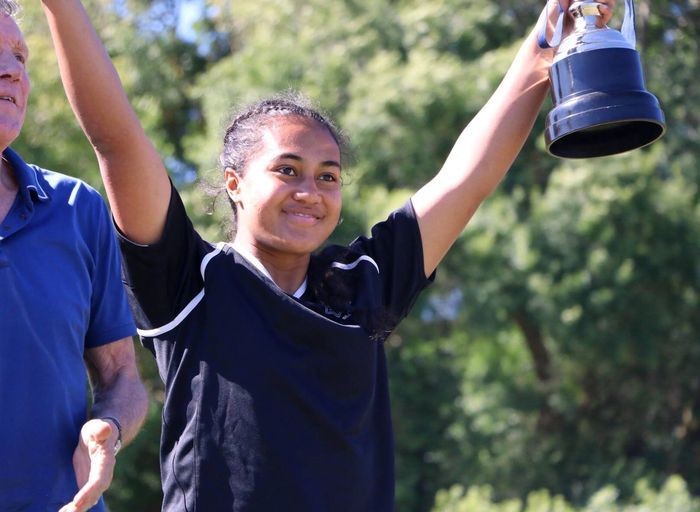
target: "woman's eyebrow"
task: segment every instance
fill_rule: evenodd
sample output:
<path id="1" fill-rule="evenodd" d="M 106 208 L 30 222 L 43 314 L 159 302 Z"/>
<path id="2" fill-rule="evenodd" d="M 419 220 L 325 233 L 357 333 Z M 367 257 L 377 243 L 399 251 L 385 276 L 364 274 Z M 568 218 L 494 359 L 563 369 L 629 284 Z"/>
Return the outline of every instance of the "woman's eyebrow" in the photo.
<path id="1" fill-rule="evenodd" d="M 278 154 L 277 159 L 289 159 L 301 162 L 304 159 L 300 155 L 293 153 L 283 153 L 279 155 Z M 335 160 L 327 160 L 320 163 L 324 167 L 336 167 L 340 169 L 342 168 L 341 164 Z"/>

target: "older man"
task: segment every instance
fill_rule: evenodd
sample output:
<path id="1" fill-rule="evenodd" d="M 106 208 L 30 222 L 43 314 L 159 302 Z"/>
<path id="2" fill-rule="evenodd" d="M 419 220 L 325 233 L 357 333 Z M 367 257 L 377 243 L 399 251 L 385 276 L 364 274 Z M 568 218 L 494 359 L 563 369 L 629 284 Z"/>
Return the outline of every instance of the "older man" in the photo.
<path id="1" fill-rule="evenodd" d="M 76 512 L 105 510 L 100 496 L 111 482 L 117 449 L 134 437 L 146 414 L 147 398 L 136 368 L 132 338 L 135 330 L 119 275 L 120 262 L 109 214 L 99 194 L 79 180 L 28 164 L 8 147 L 19 134 L 24 121 L 30 85 L 26 69 L 28 50 L 14 17 L 18 7 L 10 0 L 0 0 L 0 209 L 0 408 L 0 509 L 9 511 L 42 512 Z M 93 390 L 92 408 L 88 410 L 86 387 L 86 367 Z"/>

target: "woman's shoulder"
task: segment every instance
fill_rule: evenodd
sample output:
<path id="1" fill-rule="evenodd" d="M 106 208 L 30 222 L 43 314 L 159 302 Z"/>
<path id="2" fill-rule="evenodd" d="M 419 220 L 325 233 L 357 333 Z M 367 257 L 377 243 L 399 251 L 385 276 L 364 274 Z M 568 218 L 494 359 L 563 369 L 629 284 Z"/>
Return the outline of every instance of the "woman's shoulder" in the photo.
<path id="1" fill-rule="evenodd" d="M 368 255 L 363 244 L 358 244 L 354 242 L 347 246 L 334 244 L 326 246 L 312 256 L 311 260 L 310 267 L 333 268 L 339 268 L 345 270 L 351 270 L 364 262 L 372 266 L 377 267 L 376 263 L 372 257 Z"/>

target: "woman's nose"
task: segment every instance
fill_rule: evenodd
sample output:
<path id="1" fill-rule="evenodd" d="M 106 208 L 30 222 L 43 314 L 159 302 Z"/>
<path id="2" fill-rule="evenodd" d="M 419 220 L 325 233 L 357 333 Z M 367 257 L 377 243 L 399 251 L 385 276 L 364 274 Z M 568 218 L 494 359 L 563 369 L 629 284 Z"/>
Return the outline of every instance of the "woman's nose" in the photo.
<path id="1" fill-rule="evenodd" d="M 316 202 L 320 201 L 320 195 L 315 178 L 308 178 L 300 181 L 294 193 L 294 198 L 297 200 L 307 202 Z"/>

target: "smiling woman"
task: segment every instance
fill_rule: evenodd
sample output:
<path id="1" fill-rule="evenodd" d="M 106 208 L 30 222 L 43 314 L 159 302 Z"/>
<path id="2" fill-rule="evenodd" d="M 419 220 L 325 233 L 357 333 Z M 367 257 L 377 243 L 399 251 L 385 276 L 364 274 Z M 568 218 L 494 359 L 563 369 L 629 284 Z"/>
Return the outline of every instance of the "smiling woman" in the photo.
<path id="1" fill-rule="evenodd" d="M 212 510 L 390 510 L 393 502 L 393 452 L 385 358 L 382 343 L 429 281 L 424 275 L 420 234 L 410 202 L 374 228 L 373 238 L 360 237 L 347 247 L 329 246 L 319 251 L 338 223 L 341 207 L 341 151 L 336 130 L 315 111 L 288 100 L 268 100 L 263 111 L 256 105 L 234 120 L 227 131 L 221 160 L 227 193 L 238 219 L 234 243 L 214 246 L 202 240 L 189 223 L 177 191 L 172 189 L 163 232 L 156 244 L 145 246 L 122 239 L 126 280 L 137 305 L 137 320 L 144 345 L 155 352 L 166 381 L 165 419 L 163 473 L 166 510 L 181 510 L 183 501 Z M 215 508 L 222 499 L 239 507 Z M 197 467 L 197 481 L 183 478 Z"/>
<path id="2" fill-rule="evenodd" d="M 155 354 L 166 389 L 161 446 L 164 510 L 388 512 L 394 509 L 394 456 L 384 341 L 411 309 L 419 293 L 432 281 L 436 267 L 486 196 L 498 185 L 526 139 L 546 94 L 552 51 L 540 51 L 534 31 L 527 37 L 499 88 L 478 115 L 466 126 L 440 171 L 404 205 L 347 246 L 323 246 L 341 217 L 342 139 L 329 120 L 296 98 L 275 98 L 257 103 L 234 118 L 226 131 L 221 159 L 225 188 L 238 223 L 233 243 L 207 243 L 194 229 L 160 159 L 135 116 L 114 69 L 79 0 L 44 0 L 66 90 L 78 119 L 95 149 L 121 238 L 124 272 L 142 341 Z M 610 17 L 609 0 L 600 2 L 605 23 Z M 549 16 L 555 20 L 559 9 L 552 5 Z"/>

